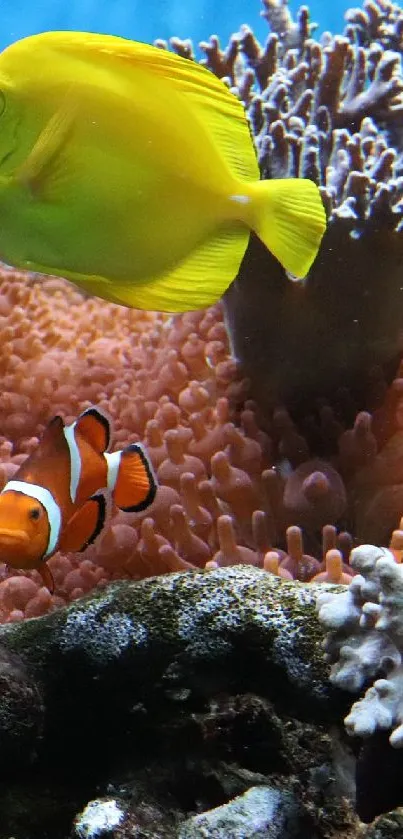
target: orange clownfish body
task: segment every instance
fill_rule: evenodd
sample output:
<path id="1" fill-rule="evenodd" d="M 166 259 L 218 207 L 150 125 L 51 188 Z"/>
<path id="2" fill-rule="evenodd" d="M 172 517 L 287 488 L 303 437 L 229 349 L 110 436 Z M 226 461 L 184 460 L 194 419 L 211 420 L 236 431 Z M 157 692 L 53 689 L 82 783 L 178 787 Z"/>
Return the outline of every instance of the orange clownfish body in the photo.
<path id="1" fill-rule="evenodd" d="M 38 446 L 0 493 L 0 561 L 15 568 L 35 569 L 40 572 L 46 585 L 53 591 L 53 579 L 45 562 L 57 551 L 82 551 L 94 541 L 103 528 L 106 515 L 106 493 L 110 494 L 117 507 L 124 511 L 141 511 L 154 501 L 156 490 L 156 482 L 151 465 L 141 445 L 135 442 L 119 452 L 108 452 L 110 437 L 110 425 L 106 416 L 97 408 L 91 407 L 82 413 L 72 425 L 65 426 L 61 417 L 57 416 L 50 422 Z"/>

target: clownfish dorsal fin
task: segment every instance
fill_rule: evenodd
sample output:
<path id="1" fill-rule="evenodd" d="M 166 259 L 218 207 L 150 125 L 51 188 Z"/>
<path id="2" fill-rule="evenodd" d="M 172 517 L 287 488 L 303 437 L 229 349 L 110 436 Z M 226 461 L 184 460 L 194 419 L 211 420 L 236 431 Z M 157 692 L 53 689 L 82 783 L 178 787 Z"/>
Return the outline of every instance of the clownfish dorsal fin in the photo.
<path id="1" fill-rule="evenodd" d="M 92 447 L 97 453 L 102 454 L 109 448 L 110 440 L 110 422 L 106 414 L 100 409 L 96 407 L 90 407 L 80 414 L 74 424 L 75 431 L 79 433 Z"/>
<path id="2" fill-rule="evenodd" d="M 46 439 L 52 439 L 56 437 L 60 437 L 63 431 L 64 425 L 63 419 L 60 415 L 56 415 L 51 419 L 47 425 L 41 438 L 41 442 Z"/>
<path id="3" fill-rule="evenodd" d="M 56 415 L 47 425 L 40 439 L 38 448 L 35 454 L 41 458 L 48 453 L 52 455 L 65 447 L 64 428 L 64 422 L 61 416 Z"/>
<path id="4" fill-rule="evenodd" d="M 47 487 L 47 478 L 52 470 L 52 466 L 59 458 L 63 458 L 66 453 L 66 441 L 64 433 L 65 428 L 63 420 L 60 416 L 55 416 L 48 424 L 39 440 L 39 444 L 29 457 L 20 467 L 18 471 L 17 480 L 21 481 L 25 481 L 42 487 L 44 479 Z"/>
<path id="5" fill-rule="evenodd" d="M 100 491 L 87 500 L 70 519 L 63 530 L 58 545 L 58 550 L 65 552 L 75 552 L 84 551 L 89 545 L 93 543 L 103 530 L 109 517 L 109 510 L 108 499 L 104 493 Z"/>

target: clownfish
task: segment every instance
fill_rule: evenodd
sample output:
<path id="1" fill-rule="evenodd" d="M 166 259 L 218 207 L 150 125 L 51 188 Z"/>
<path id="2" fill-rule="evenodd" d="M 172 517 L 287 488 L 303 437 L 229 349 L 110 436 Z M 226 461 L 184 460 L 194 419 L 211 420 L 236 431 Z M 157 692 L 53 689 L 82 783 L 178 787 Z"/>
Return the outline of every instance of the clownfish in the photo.
<path id="1" fill-rule="evenodd" d="M 244 106 L 220 79 L 200 64 L 162 49 L 117 37 L 91 33 L 66 31 L 41 33 L 15 42 L 0 53 L 0 260 L 27 270 L 66 277 L 90 294 L 134 308 L 172 312 L 205 308 L 219 299 L 237 275 L 252 230 L 294 278 L 304 278 L 316 256 L 327 224 L 319 188 L 308 178 L 261 180 L 257 158 Z"/>
<path id="2" fill-rule="evenodd" d="M 129 512 L 144 510 L 155 498 L 157 485 L 151 464 L 141 445 L 134 443 L 119 451 L 107 452 L 110 441 L 110 424 L 108 419 L 96 406 L 83 411 L 72 425 L 66 426 L 60 416 L 54 417 L 47 427 L 36 449 L 26 460 L 0 493 L 0 561 L 14 568 L 35 569 L 40 573 L 46 586 L 53 592 L 53 579 L 46 562 L 56 551 L 73 552 L 85 550 L 102 531 L 106 518 L 108 494 L 119 509 Z"/>

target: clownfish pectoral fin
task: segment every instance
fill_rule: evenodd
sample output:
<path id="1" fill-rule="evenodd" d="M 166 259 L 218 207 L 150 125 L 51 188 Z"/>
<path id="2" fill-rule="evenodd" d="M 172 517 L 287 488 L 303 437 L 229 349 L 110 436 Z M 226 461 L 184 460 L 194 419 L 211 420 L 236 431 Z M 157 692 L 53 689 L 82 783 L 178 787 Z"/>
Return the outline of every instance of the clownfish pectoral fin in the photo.
<path id="1" fill-rule="evenodd" d="M 157 486 L 156 479 L 150 462 L 141 444 L 133 443 L 121 451 L 105 454 L 108 466 L 108 487 L 112 492 L 113 501 L 123 512 L 139 512 L 151 505 L 155 497 Z"/>
<path id="2" fill-rule="evenodd" d="M 55 586 L 53 576 L 47 564 L 43 563 L 44 564 L 38 565 L 36 569 L 41 576 L 45 587 L 47 587 L 50 593 L 53 594 Z"/>
<path id="3" fill-rule="evenodd" d="M 108 449 L 110 442 L 110 422 L 106 414 L 96 407 L 91 407 L 84 411 L 77 419 L 74 426 L 78 432 L 93 448 L 97 452 L 102 454 Z"/>
<path id="4" fill-rule="evenodd" d="M 94 542 L 97 537 L 102 531 L 108 516 L 108 507 L 107 500 L 103 492 L 99 492 L 86 501 L 75 514 L 71 517 L 63 531 L 58 545 L 58 549 L 64 552 L 75 552 L 84 551 L 88 546 Z"/>

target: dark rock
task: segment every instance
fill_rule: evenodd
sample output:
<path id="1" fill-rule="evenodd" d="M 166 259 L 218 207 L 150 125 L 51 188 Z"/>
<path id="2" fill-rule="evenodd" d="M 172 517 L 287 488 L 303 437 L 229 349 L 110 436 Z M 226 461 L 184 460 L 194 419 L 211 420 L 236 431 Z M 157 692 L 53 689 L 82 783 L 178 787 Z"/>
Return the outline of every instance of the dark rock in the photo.
<path id="1" fill-rule="evenodd" d="M 0 839 L 65 839 L 76 836 L 83 817 L 95 814 L 88 802 L 116 799 L 124 814 L 121 824 L 109 829 L 115 839 L 175 839 L 181 822 L 221 806 L 254 786 L 275 788 L 282 798 L 290 793 L 299 802 L 299 839 L 331 839 L 333 826 L 352 839 L 358 823 L 352 806 L 354 762 L 342 724 L 348 699 L 329 685 L 321 645 L 323 638 L 314 607 L 319 586 L 284 581 L 251 566 L 236 566 L 210 571 L 167 575 L 135 583 L 121 582 L 45 617 L 0 627 L 0 641 L 9 656 L 22 656 L 24 669 L 43 690 L 43 730 L 34 767 L 12 785 L 0 785 Z M 32 754 L 32 743 L 27 743 L 27 756 Z"/>
<path id="2" fill-rule="evenodd" d="M 394 811 L 378 817 L 373 824 L 368 829 L 365 835 L 365 839 L 400 839 L 403 835 L 403 808 L 399 808 Z"/>
<path id="3" fill-rule="evenodd" d="M 211 839 L 292 839 L 299 835 L 300 828 L 298 816 L 299 804 L 292 795 L 269 786 L 260 786 L 249 789 L 244 794 L 213 810 L 193 817 L 185 822 L 178 831 L 178 839 L 202 839 L 207 836 Z"/>
<path id="4" fill-rule="evenodd" d="M 393 748 L 389 742 L 390 730 L 386 731 L 377 731 L 363 742 L 357 763 L 356 780 L 356 807 L 359 817 L 366 823 L 373 821 L 377 815 L 392 810 L 403 802 L 403 753 L 402 749 Z"/>
<path id="5" fill-rule="evenodd" d="M 41 690 L 37 681 L 29 671 L 20 656 L 12 652 L 5 647 L 0 647 L 0 778 L 9 777 L 12 770 L 18 770 L 30 763 L 37 749 L 42 732 L 44 711 Z"/>

